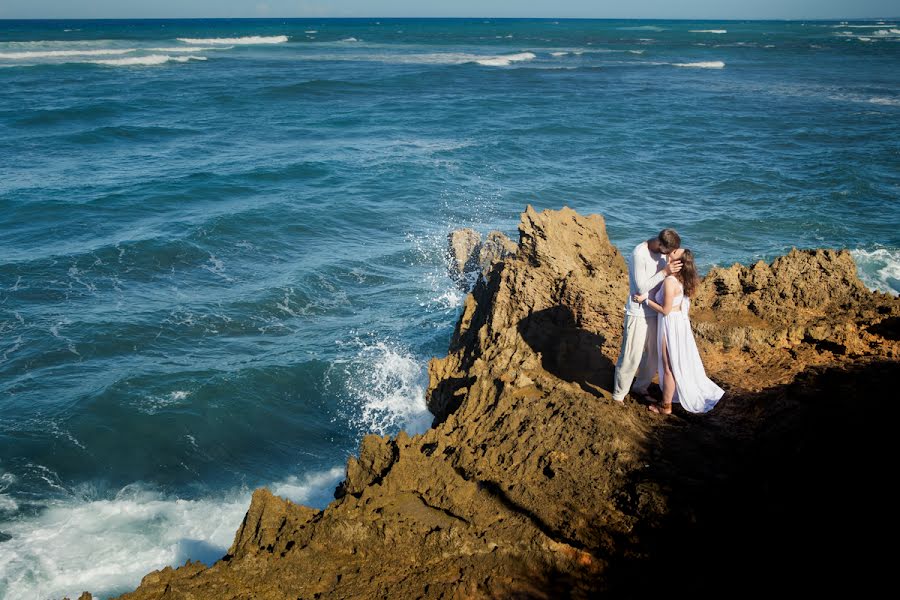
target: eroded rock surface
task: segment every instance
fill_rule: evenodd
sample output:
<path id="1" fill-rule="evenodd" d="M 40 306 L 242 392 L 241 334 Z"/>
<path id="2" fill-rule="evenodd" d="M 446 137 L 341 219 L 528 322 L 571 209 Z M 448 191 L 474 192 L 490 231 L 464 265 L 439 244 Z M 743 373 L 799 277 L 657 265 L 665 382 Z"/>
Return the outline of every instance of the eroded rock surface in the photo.
<path id="1" fill-rule="evenodd" d="M 855 563 L 874 528 L 861 527 L 828 511 L 854 501 L 854 486 L 864 482 L 853 453 L 864 452 L 867 466 L 879 465 L 881 443 L 890 436 L 878 411 L 886 405 L 879 391 L 898 377 L 898 299 L 864 289 L 847 252 L 797 250 L 771 263 L 712 270 L 690 312 L 709 372 L 729 393 L 711 414 L 656 417 L 631 400 L 621 407 L 609 399 L 628 289 L 625 260 L 608 239 L 601 216 L 582 216 L 569 209 L 538 212 L 529 207 L 522 215 L 516 252 L 494 262 L 466 300 L 446 357 L 430 361 L 428 401 L 436 426 L 422 435 L 366 436 L 332 502 L 323 512 L 298 506 L 258 489 L 227 557 L 208 568 L 197 563 L 151 573 L 127 599 L 250 598 L 554 598 L 721 592 L 723 585 L 750 591 L 817 589 L 801 559 L 834 560 L 841 548 L 852 548 L 841 569 Z M 878 511 L 886 496 L 868 500 L 870 509 Z M 839 587 L 834 573 L 829 573 L 829 590 Z"/>
<path id="2" fill-rule="evenodd" d="M 483 241 L 479 233 L 470 228 L 453 230 L 448 236 L 448 271 L 452 279 L 463 289 L 470 290 L 480 277 L 487 277 L 494 265 L 502 261 L 507 257 L 516 253 L 517 245 L 504 234 L 498 231 L 490 231 Z"/>

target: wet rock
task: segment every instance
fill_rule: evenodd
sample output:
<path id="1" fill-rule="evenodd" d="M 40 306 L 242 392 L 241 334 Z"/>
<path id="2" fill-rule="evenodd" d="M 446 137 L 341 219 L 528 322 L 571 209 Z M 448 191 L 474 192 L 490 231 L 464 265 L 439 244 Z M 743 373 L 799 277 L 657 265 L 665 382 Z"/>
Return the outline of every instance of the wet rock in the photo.
<path id="1" fill-rule="evenodd" d="M 458 282 L 464 281 L 467 273 L 473 272 L 477 268 L 478 252 L 481 242 L 481 234 L 470 228 L 453 230 L 448 236 L 448 255 L 449 261 L 448 268 L 451 278 Z"/>
<path id="2" fill-rule="evenodd" d="M 498 231 L 490 231 L 483 242 L 479 233 L 469 228 L 454 230 L 448 236 L 449 273 L 454 281 L 463 289 L 469 291 L 480 277 L 487 277 L 493 267 L 517 251 L 517 245 L 504 234 Z"/>

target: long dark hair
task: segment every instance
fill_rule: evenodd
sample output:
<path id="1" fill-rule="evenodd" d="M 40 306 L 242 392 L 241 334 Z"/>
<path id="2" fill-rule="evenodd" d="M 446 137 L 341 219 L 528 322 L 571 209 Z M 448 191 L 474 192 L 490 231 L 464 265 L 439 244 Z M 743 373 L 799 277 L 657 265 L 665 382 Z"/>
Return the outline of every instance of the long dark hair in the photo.
<path id="1" fill-rule="evenodd" d="M 684 249 L 683 253 L 679 259 L 682 264 L 682 269 L 675 275 L 682 284 L 684 289 L 684 295 L 690 298 L 693 296 L 700 284 L 700 280 L 692 251 L 689 249 Z"/>

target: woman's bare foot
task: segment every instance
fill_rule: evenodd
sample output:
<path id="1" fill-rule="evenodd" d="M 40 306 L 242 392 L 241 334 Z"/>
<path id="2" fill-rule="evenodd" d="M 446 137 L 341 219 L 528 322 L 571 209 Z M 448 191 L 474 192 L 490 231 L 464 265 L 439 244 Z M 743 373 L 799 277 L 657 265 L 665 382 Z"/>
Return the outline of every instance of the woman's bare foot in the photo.
<path id="1" fill-rule="evenodd" d="M 648 410 L 654 413 L 664 415 L 668 415 L 672 414 L 672 403 L 656 403 L 648 405 Z"/>

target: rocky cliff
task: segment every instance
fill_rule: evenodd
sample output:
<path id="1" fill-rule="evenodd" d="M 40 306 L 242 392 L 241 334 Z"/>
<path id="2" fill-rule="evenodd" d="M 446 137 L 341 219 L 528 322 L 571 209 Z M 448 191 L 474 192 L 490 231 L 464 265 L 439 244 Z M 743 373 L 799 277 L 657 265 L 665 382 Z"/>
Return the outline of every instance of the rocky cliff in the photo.
<path id="1" fill-rule="evenodd" d="M 878 556 L 872 552 L 887 514 L 887 446 L 894 384 L 900 371 L 900 300 L 864 289 L 847 251 L 794 251 L 770 263 L 711 270 L 690 313 L 709 373 L 728 390 L 721 404 L 708 415 L 656 416 L 629 399 L 623 407 L 610 401 L 612 375 L 620 341 L 627 280 L 625 260 L 608 239 L 602 216 L 582 216 L 569 209 L 538 213 L 529 206 L 522 215 L 515 254 L 500 253 L 468 296 L 445 357 L 429 363 L 428 405 L 436 417 L 434 427 L 420 436 L 365 437 L 332 504 L 320 512 L 257 490 L 228 555 L 210 567 L 197 563 L 151 573 L 124 599 L 253 598 L 586 598 L 598 595 L 638 597 L 651 593 L 717 593 L 861 589 L 877 579 Z"/>

